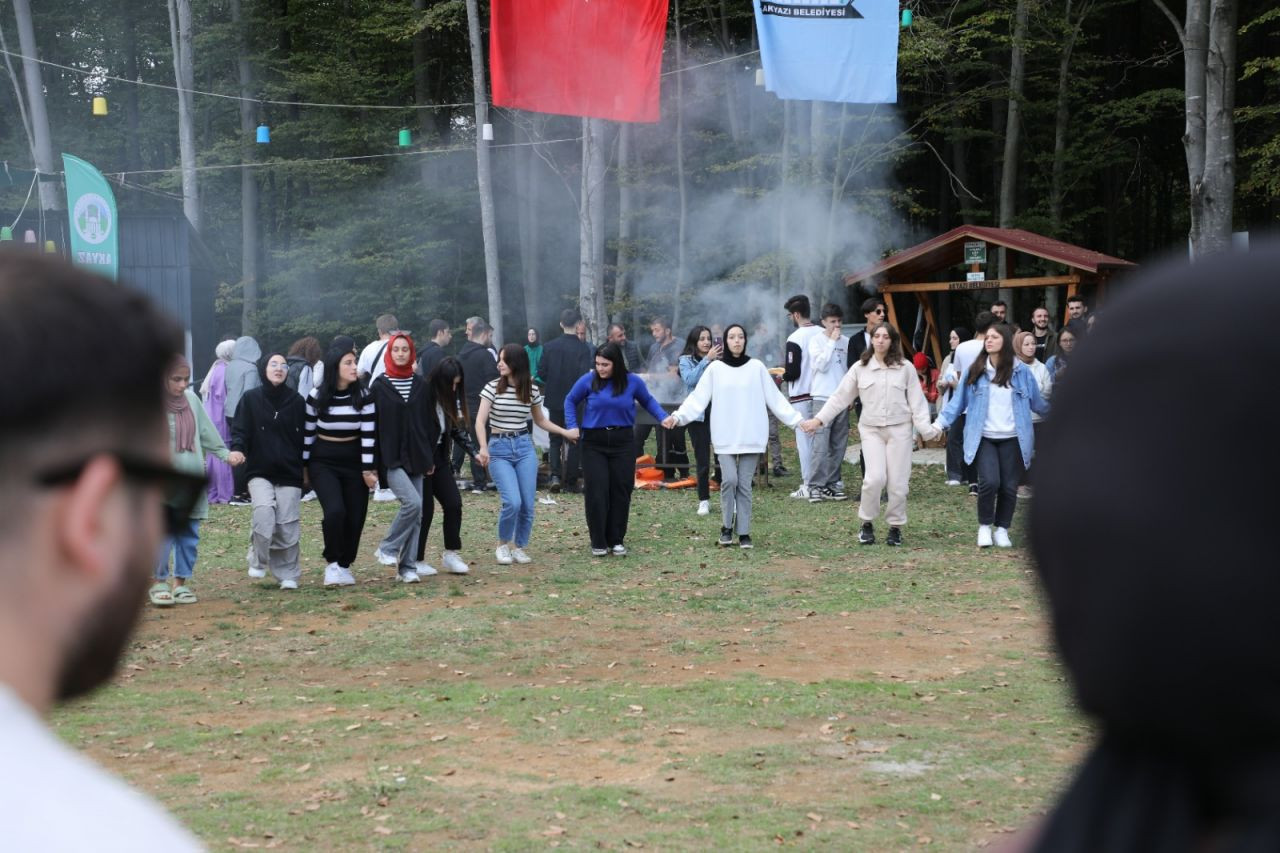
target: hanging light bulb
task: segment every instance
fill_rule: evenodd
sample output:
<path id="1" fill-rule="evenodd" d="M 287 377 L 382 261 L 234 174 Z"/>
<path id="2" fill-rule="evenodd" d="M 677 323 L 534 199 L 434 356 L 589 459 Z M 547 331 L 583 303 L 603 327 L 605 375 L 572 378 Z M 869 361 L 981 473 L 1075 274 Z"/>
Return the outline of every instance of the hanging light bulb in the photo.
<path id="1" fill-rule="evenodd" d="M 909 8 L 903 8 L 901 15 L 901 27 L 905 29 L 911 27 L 913 20 L 913 11 Z"/>
<path id="2" fill-rule="evenodd" d="M 758 68 L 755 72 L 755 85 L 758 86 L 763 87 L 765 83 L 764 74 L 763 68 Z"/>
<path id="3" fill-rule="evenodd" d="M 411 147 L 412 143 L 412 135 L 409 129 L 403 128 L 399 130 L 398 141 L 399 147 Z"/>
<path id="4" fill-rule="evenodd" d="M 256 142 L 259 144 L 268 144 L 270 141 L 270 128 L 265 124 L 260 124 L 256 130 Z"/>
<path id="5" fill-rule="evenodd" d="M 494 137 L 494 133 L 492 124 L 485 122 L 482 127 L 482 139 L 485 141 L 493 141 Z"/>
<path id="6" fill-rule="evenodd" d="M 106 98 L 102 96 L 95 96 L 92 100 L 92 114 L 96 117 L 108 116 L 108 106 Z"/>

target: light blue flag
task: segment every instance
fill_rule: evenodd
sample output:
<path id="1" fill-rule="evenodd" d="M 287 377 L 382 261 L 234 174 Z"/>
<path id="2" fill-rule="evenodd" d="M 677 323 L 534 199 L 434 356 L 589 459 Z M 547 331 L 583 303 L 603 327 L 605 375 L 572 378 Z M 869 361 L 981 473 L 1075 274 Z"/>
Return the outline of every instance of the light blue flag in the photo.
<path id="1" fill-rule="evenodd" d="M 783 2 L 753 0 L 766 87 L 783 99 L 860 103 L 895 103 L 899 22 L 899 0 L 787 0 Z"/>

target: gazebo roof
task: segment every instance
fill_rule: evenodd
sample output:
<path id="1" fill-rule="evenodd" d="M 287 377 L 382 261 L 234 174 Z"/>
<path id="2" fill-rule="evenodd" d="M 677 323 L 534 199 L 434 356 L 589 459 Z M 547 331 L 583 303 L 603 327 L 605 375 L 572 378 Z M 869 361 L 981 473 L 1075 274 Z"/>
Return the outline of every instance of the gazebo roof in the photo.
<path id="1" fill-rule="evenodd" d="M 1106 270 L 1136 267 L 1134 263 L 1023 230 L 970 225 L 964 225 L 915 246 L 896 253 L 872 266 L 845 276 L 845 285 L 852 286 L 871 278 L 884 277 L 898 281 L 919 281 L 927 274 L 963 263 L 963 245 L 966 240 L 980 240 L 1095 275 Z"/>

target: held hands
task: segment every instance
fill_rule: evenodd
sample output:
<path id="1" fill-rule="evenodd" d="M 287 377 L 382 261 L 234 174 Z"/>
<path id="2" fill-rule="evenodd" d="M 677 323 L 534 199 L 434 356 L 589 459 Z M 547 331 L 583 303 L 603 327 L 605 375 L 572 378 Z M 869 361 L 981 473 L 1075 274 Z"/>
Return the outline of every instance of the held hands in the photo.
<path id="1" fill-rule="evenodd" d="M 378 484 L 377 473 L 374 471 L 366 471 L 368 470 L 362 472 L 363 481 L 370 490 L 376 488 Z"/>
<path id="2" fill-rule="evenodd" d="M 580 430 L 576 427 L 571 429 L 567 429 L 562 431 L 563 436 L 569 441 L 575 443 L 580 439 Z"/>
<path id="3" fill-rule="evenodd" d="M 660 423 L 662 427 L 668 429 L 673 429 L 680 425 L 679 424 L 675 415 L 670 415 Z"/>
<path id="4" fill-rule="evenodd" d="M 490 458 L 487 448 L 482 448 L 475 456 L 477 463 L 482 467 L 487 468 L 489 464 Z"/>
<path id="5" fill-rule="evenodd" d="M 239 451 L 231 451 L 228 456 L 228 464 L 234 467 L 243 464 L 246 460 L 245 455 Z"/>
<path id="6" fill-rule="evenodd" d="M 820 430 L 823 426 L 820 420 L 815 417 L 803 421 L 797 426 L 807 434 L 811 435 Z"/>

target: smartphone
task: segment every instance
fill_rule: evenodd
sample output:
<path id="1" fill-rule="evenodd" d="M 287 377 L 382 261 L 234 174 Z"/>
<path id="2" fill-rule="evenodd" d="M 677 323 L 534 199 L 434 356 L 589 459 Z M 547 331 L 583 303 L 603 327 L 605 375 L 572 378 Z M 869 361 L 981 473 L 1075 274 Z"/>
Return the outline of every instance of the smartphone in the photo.
<path id="1" fill-rule="evenodd" d="M 713 340 L 713 346 L 719 347 L 723 344 L 722 338 L 716 336 Z"/>

